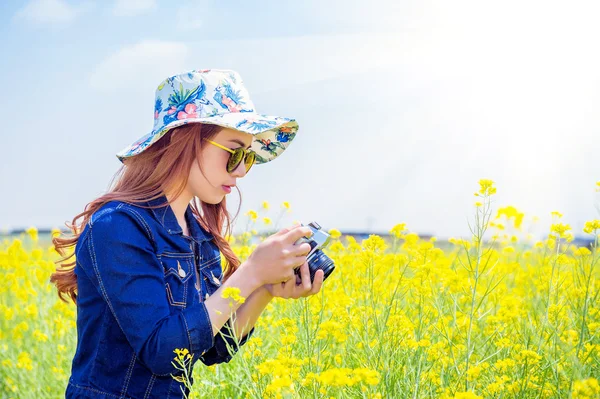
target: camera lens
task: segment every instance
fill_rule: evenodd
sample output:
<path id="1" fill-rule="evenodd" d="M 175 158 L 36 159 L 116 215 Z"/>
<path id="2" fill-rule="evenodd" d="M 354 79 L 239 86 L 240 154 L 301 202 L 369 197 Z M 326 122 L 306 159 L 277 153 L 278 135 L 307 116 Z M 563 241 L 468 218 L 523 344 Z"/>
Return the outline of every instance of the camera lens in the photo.
<path id="1" fill-rule="evenodd" d="M 308 260 L 308 264 L 310 273 L 311 282 L 313 282 L 315 274 L 320 269 L 324 271 L 323 281 L 332 273 L 335 268 L 334 262 L 326 255 L 321 251 L 323 250 L 317 249 L 311 256 Z"/>

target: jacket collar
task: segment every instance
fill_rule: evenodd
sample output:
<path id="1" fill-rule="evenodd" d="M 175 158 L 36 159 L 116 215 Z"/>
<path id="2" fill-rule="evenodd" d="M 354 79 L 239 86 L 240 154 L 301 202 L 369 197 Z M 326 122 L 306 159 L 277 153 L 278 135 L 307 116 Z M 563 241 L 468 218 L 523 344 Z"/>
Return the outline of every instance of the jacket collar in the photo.
<path id="1" fill-rule="evenodd" d="M 167 201 L 166 195 L 163 195 L 155 199 L 147 201 L 148 206 L 160 206 L 156 208 L 151 208 L 152 213 L 161 224 L 167 230 L 169 234 L 182 234 L 183 231 L 177 220 L 175 215 L 171 207 Z M 188 205 L 185 212 L 185 216 L 191 237 L 199 242 L 211 240 L 214 238 L 213 235 L 203 229 L 195 218 L 190 205 Z"/>

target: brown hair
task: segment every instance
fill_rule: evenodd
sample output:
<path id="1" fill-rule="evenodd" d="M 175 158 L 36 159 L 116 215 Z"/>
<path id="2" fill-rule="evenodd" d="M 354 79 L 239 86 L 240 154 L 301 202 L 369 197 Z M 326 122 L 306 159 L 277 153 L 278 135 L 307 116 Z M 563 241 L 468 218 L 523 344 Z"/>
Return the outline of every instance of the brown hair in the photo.
<path id="1" fill-rule="evenodd" d="M 113 177 L 109 191 L 86 205 L 83 212 L 75 216 L 70 224 L 64 223 L 74 234 L 66 237 L 57 236 L 52 238 L 53 247 L 63 257 L 54 263 L 60 264 L 50 278 L 50 282 L 56 284 L 59 298 L 67 303 L 66 296 L 67 294 L 75 304 L 77 297 L 77 283 L 74 271 L 76 261 L 65 262 L 75 255 L 74 250 L 81 233 L 93 213 L 109 201 L 117 200 L 141 206 L 143 202 L 160 197 L 166 192 L 173 192 L 175 199 L 185 188 L 189 172 L 195 159 L 199 159 L 203 145 L 203 138 L 212 139 L 222 128 L 218 125 L 191 123 L 170 130 L 163 137 L 139 154 L 133 157 L 125 159 L 124 163 Z M 194 197 L 190 205 L 194 215 L 203 228 L 214 236 L 214 241 L 225 259 L 223 279 L 227 280 L 239 266 L 240 262 L 222 233 L 223 224 L 226 224 L 225 235 L 230 235 L 232 231 L 232 222 L 238 216 L 241 206 L 241 193 L 237 190 L 240 197 L 240 205 L 233 220 L 227 210 L 225 197 L 219 204 L 207 204 Z M 73 251 L 67 256 L 68 247 L 73 247 Z M 198 202 L 201 203 L 202 215 L 199 211 Z M 78 225 L 77 220 L 82 218 L 82 222 Z"/>

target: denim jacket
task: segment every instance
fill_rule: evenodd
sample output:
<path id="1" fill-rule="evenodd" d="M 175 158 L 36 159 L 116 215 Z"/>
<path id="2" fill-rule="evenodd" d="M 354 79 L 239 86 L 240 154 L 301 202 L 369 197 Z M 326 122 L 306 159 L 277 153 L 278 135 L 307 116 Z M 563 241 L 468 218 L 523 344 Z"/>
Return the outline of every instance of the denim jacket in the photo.
<path id="1" fill-rule="evenodd" d="M 74 271 L 77 277 L 77 345 L 65 394 L 66 398 L 138 399 L 153 398 L 183 398 L 183 390 L 187 396 L 190 392 L 170 375 L 183 375 L 173 365 L 176 348 L 187 348 L 195 361 L 199 359 L 206 365 L 228 362 L 238 349 L 234 342 L 230 319 L 215 337 L 212 332 L 212 327 L 204 301 L 219 288 L 222 276 L 221 259 L 218 247 L 211 241 L 214 237 L 202 228 L 193 215 L 189 205 L 185 213 L 191 236 L 185 236 L 170 206 L 148 209 L 118 201 L 112 201 L 104 205 L 93 214 L 82 232 L 75 249 L 76 263 Z M 147 201 L 148 205 L 167 204 L 165 195 L 155 200 Z M 254 332 L 253 328 L 240 342 L 242 346 Z"/>

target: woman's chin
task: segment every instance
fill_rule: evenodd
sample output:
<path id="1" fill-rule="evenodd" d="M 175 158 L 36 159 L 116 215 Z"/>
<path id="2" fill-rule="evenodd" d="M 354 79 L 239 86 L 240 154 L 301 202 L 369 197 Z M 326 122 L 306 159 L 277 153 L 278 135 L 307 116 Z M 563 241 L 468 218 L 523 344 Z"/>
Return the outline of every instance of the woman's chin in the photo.
<path id="1" fill-rule="evenodd" d="M 215 205 L 220 203 L 225 199 L 226 195 L 222 194 L 220 195 L 216 195 L 206 198 L 206 196 L 195 196 L 202 202 L 208 204 Z"/>

